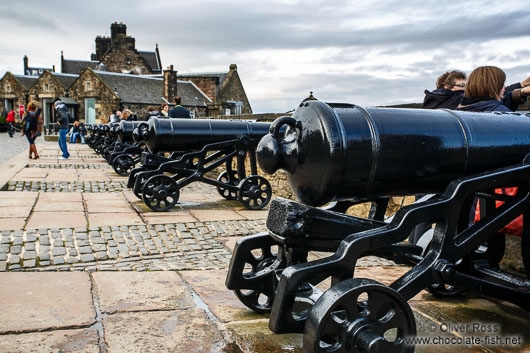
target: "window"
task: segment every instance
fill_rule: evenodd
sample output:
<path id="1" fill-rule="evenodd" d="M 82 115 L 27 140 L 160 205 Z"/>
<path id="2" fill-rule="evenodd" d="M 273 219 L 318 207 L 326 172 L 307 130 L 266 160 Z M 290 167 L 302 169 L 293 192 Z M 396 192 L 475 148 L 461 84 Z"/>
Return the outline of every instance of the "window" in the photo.
<path id="1" fill-rule="evenodd" d="M 190 116 L 191 118 L 195 118 L 195 109 L 190 109 Z"/>
<path id="2" fill-rule="evenodd" d="M 90 81 L 87 81 L 85 84 L 86 91 L 88 91 L 92 90 L 91 83 Z"/>
<path id="3" fill-rule="evenodd" d="M 126 58 L 126 64 L 129 65 L 131 64 L 131 59 L 130 58 Z"/>
<path id="4" fill-rule="evenodd" d="M 6 85 L 6 92 L 11 92 L 11 86 L 10 85 Z"/>
<path id="5" fill-rule="evenodd" d="M 45 92 L 49 92 L 49 84 L 46 84 L 45 82 L 44 86 L 44 90 Z"/>
<path id="6" fill-rule="evenodd" d="M 225 108 L 225 115 L 229 116 L 230 114 L 231 116 L 231 112 L 230 108 Z"/>

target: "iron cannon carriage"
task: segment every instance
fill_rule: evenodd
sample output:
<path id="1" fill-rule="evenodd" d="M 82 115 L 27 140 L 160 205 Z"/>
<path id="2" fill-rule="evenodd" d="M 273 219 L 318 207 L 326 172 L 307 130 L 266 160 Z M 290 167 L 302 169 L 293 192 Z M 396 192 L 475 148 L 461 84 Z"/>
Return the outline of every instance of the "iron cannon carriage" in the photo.
<path id="1" fill-rule="evenodd" d="M 138 141 L 144 141 L 149 151 L 141 154 L 141 166 L 132 170 L 129 177 L 128 185 L 137 197 L 141 197 L 147 206 L 156 211 L 165 211 L 170 209 L 179 201 L 180 189 L 194 182 L 201 182 L 215 186 L 222 197 L 229 200 L 240 200 L 247 209 L 261 209 L 267 205 L 272 195 L 271 184 L 263 177 L 258 175 L 255 151 L 257 143 L 269 131 L 270 123 L 200 119 L 161 119 L 154 117 L 145 124 L 140 125 L 135 131 L 134 138 Z M 215 179 L 207 174 L 224 165 L 226 169 Z M 169 157 L 160 154 L 164 153 L 172 153 Z M 247 168 L 247 155 L 249 163 Z"/>
<path id="2" fill-rule="evenodd" d="M 293 116 L 279 118 L 271 126 L 270 133 L 261 140 L 257 149 L 258 164 L 267 174 L 283 168 L 287 173 L 290 185 L 300 202 L 278 199 L 272 201 L 267 221 L 268 231 L 240 239 L 236 244 L 225 283 L 247 307 L 261 313 L 270 312 L 269 328 L 276 333 L 303 333 L 303 349 L 308 352 L 413 352 L 414 348 L 406 338 L 416 335 L 416 322 L 407 301 L 427 287 L 436 296 L 452 296 L 465 291 L 511 302 L 530 311 L 530 235 L 525 223 L 522 232 L 522 258 L 527 275 L 514 275 L 498 268 L 506 247 L 503 228 L 521 215 L 527 221 L 530 214 L 530 164 L 530 119 L 525 115 L 514 113 L 475 113 L 435 110 L 381 109 L 310 101 L 302 103 Z M 356 278 L 355 273 L 357 261 L 368 254 L 412 266 L 405 274 L 387 286 L 372 278 Z M 317 207 L 334 200 L 347 205 L 372 200 L 376 206 L 367 219 Z M 390 195 L 425 194 L 433 195 L 403 208 L 390 220 L 384 220 L 385 201 Z M 406 240 L 416 227 L 433 228 L 418 239 Z M 326 252 L 329 256 L 313 260 L 308 255 L 312 251 Z M 508 187 L 517 188 L 514 194 L 504 194 L 497 191 Z M 477 203 L 480 207 L 480 220 L 475 217 Z M 280 133 L 281 126 L 289 126 L 285 133 Z"/>
<path id="3" fill-rule="evenodd" d="M 106 150 L 104 154 L 108 162 L 119 175 L 124 176 L 128 176 L 133 168 L 139 163 L 141 154 L 146 150 L 145 144 L 142 141 L 134 142 L 133 137 L 133 131 L 143 122 L 133 121 L 121 121 L 115 131 L 118 138 L 113 145 Z"/>

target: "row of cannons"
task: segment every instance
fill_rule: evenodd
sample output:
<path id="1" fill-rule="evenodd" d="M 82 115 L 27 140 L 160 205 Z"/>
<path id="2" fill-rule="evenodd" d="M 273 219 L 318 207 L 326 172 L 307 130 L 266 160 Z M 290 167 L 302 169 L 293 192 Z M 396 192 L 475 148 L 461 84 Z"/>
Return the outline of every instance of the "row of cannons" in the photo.
<path id="1" fill-rule="evenodd" d="M 129 186 L 153 209 L 167 209 L 177 201 L 179 188 L 197 180 L 214 185 L 226 199 L 238 199 L 249 208 L 262 208 L 271 199 L 271 188 L 267 181 L 257 174 L 257 163 L 267 175 L 283 169 L 299 202 L 278 198 L 271 202 L 267 222 L 268 231 L 242 238 L 236 244 L 225 283 L 249 309 L 270 315 L 269 328 L 276 333 L 303 333 L 303 349 L 308 352 L 413 352 L 415 347 L 407 339 L 416 335 L 415 319 L 408 301 L 425 288 L 438 297 L 455 297 L 464 291 L 513 303 L 528 311 L 530 307 L 530 232 L 527 221 L 522 224 L 521 255 L 526 275 L 502 271 L 498 265 L 505 254 L 504 227 L 522 215 L 524 221 L 530 219 L 530 118 L 522 113 L 476 113 L 436 110 L 381 109 L 310 101 L 301 104 L 292 116 L 278 118 L 272 124 L 205 120 L 150 120 L 148 124 L 121 123 L 122 144 L 131 137 L 139 151 L 107 154 L 109 162 L 125 154 L 131 158 L 126 170 L 130 171 Z M 364 256 L 376 256 L 411 266 L 409 271 L 389 285 L 383 285 L 374 278 L 355 277 L 356 262 Z M 426 195 L 413 204 L 402 208 L 391 219 L 385 219 L 388 198 L 394 195 Z M 348 207 L 363 202 L 371 202 L 372 208 L 367 218 L 346 215 Z M 203 174 L 223 164 L 227 167 L 217 180 L 206 178 Z M 313 251 L 328 253 L 327 257 L 315 259 L 308 255 Z M 251 174 L 246 176 L 244 159 L 249 155 Z M 508 187 L 516 193 L 502 193 Z M 168 158 L 159 152 L 172 152 Z M 140 166 L 134 167 L 139 156 Z"/>

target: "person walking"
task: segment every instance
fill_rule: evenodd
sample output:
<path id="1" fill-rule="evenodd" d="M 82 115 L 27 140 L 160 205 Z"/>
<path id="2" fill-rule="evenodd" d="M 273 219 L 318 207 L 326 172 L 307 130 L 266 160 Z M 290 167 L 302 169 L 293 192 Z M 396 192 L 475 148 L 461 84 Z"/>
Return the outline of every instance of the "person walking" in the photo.
<path id="1" fill-rule="evenodd" d="M 14 134 L 15 115 L 15 113 L 13 109 L 12 108 L 8 114 L 7 113 L 6 121 L 8 124 L 8 131 L 9 137 L 13 138 Z"/>
<path id="2" fill-rule="evenodd" d="M 34 102 L 30 102 L 26 113 L 23 118 L 22 123 L 22 135 L 26 137 L 29 143 L 29 159 L 38 159 L 39 157 L 35 144 L 35 139 L 37 138 L 40 126 L 39 127 L 38 119 L 41 111 L 35 113 L 36 105 Z"/>
<path id="3" fill-rule="evenodd" d="M 169 118 L 186 118 L 190 119 L 191 117 L 190 112 L 185 108 L 181 106 L 181 97 L 179 96 L 175 96 L 174 101 L 175 105 L 176 104 L 174 108 L 172 108 L 169 112 Z"/>
<path id="4" fill-rule="evenodd" d="M 57 123 L 59 126 L 59 134 L 58 143 L 60 148 L 62 152 L 62 156 L 58 159 L 63 160 L 69 159 L 70 155 L 67 148 L 67 138 L 66 136 L 69 130 L 68 126 L 69 118 L 69 114 L 66 105 L 57 97 L 54 102 L 55 115 L 57 119 Z"/>

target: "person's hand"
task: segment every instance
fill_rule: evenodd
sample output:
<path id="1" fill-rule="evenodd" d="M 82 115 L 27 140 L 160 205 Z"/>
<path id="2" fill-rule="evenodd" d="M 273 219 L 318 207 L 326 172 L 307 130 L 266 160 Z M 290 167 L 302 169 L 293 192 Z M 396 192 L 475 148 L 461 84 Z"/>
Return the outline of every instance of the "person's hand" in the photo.
<path id="1" fill-rule="evenodd" d="M 528 77 L 528 78 L 521 82 L 521 86 L 524 88 L 530 86 L 530 77 Z"/>
<path id="2" fill-rule="evenodd" d="M 525 86 L 525 87 L 521 89 L 521 96 L 528 97 L 530 96 L 530 84 L 529 86 Z"/>

